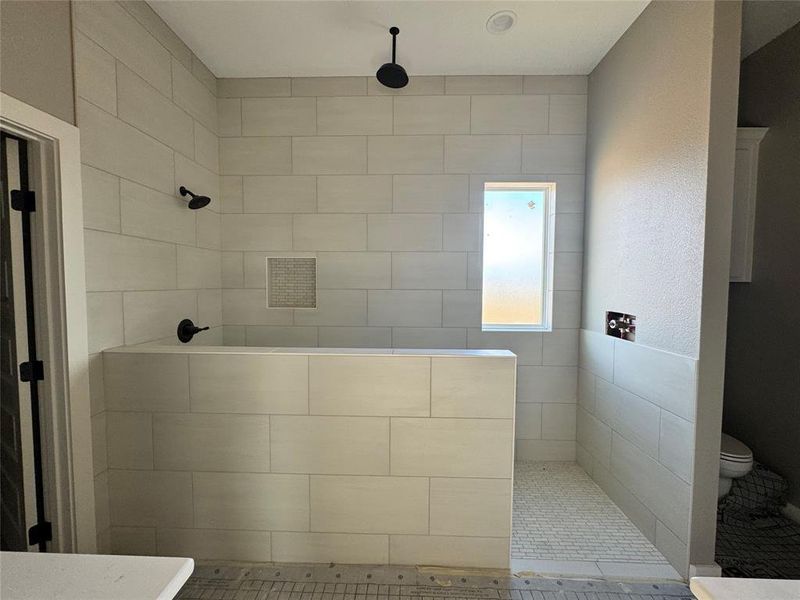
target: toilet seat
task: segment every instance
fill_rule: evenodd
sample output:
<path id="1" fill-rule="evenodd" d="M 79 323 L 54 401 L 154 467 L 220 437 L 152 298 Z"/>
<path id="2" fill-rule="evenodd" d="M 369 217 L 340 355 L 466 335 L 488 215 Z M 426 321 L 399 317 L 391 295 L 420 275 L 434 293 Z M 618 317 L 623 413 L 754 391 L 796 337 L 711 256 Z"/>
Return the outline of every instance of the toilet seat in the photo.
<path id="1" fill-rule="evenodd" d="M 721 440 L 720 463 L 720 477 L 735 478 L 744 476 L 752 470 L 753 458 L 752 451 L 742 442 L 728 435 L 723 433 Z"/>
<path id="2" fill-rule="evenodd" d="M 729 435 L 723 433 L 721 437 L 721 448 L 720 455 L 721 459 L 733 462 L 751 462 L 753 458 L 752 452 L 745 444 Z"/>

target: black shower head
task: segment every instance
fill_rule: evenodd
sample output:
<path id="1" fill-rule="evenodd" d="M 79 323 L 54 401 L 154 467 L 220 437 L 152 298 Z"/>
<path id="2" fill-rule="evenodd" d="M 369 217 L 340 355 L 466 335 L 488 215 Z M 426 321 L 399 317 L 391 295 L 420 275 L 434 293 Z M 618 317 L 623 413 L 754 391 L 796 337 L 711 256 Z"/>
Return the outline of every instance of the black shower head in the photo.
<path id="1" fill-rule="evenodd" d="M 399 33 L 398 27 L 392 27 L 389 31 L 392 36 L 392 62 L 383 64 L 377 71 L 376 76 L 379 82 L 385 86 L 396 89 L 404 87 L 408 84 L 409 78 L 404 68 L 396 63 L 396 37 Z"/>
<path id="2" fill-rule="evenodd" d="M 187 189 L 183 185 L 179 189 L 181 196 L 185 196 L 189 195 L 191 198 L 188 203 L 189 208 L 194 210 L 202 208 L 208 205 L 211 201 L 210 197 L 204 196 L 196 195 Z"/>

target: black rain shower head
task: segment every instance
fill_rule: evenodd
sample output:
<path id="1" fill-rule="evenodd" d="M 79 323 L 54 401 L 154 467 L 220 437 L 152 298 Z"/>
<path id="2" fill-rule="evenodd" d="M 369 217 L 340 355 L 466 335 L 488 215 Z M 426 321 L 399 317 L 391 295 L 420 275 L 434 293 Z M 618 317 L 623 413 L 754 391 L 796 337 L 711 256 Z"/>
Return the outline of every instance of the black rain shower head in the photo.
<path id="1" fill-rule="evenodd" d="M 396 89 L 405 87 L 408 83 L 409 79 L 407 74 L 404 68 L 396 63 L 396 37 L 399 33 L 398 27 L 391 27 L 389 31 L 392 36 L 392 62 L 383 64 L 377 71 L 376 76 L 379 82 L 383 85 L 387 87 Z"/>
<path id="2" fill-rule="evenodd" d="M 211 201 L 210 197 L 204 196 L 196 195 L 187 189 L 183 185 L 179 189 L 181 196 L 185 196 L 189 195 L 191 198 L 188 203 L 188 207 L 194 210 L 202 208 L 208 205 Z"/>

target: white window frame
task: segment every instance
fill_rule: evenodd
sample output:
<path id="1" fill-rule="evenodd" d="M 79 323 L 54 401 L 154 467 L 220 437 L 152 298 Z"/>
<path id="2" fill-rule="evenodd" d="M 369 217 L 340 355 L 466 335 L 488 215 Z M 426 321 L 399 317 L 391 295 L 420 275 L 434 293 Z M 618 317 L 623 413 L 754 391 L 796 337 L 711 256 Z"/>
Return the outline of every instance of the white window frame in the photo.
<path id="1" fill-rule="evenodd" d="M 505 179 L 491 180 L 484 181 L 481 193 L 482 207 L 485 192 L 492 190 L 521 190 L 540 191 L 544 192 L 544 217 L 545 221 L 542 248 L 543 263 L 542 268 L 542 324 L 534 325 L 500 324 L 488 324 L 483 321 L 483 295 L 486 288 L 483 278 L 485 273 L 482 262 L 481 330 L 487 332 L 552 332 L 554 252 L 554 246 L 556 211 L 556 182 Z M 482 232 L 484 228 L 484 221 L 482 221 Z"/>

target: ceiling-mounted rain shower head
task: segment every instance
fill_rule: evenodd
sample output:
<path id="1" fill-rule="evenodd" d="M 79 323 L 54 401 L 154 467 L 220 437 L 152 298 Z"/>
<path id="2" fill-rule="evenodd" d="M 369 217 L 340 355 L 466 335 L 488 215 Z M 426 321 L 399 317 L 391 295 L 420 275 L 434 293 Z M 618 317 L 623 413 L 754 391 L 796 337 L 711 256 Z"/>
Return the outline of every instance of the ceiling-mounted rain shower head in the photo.
<path id="1" fill-rule="evenodd" d="M 188 207 L 194 210 L 202 208 L 208 205 L 211 201 L 210 197 L 204 196 L 196 195 L 187 189 L 183 185 L 179 189 L 181 196 L 190 196 L 191 198 L 188 203 Z"/>
<path id="2" fill-rule="evenodd" d="M 387 87 L 396 89 L 405 87 L 408 83 L 409 79 L 407 74 L 404 68 L 396 63 L 396 37 L 399 33 L 398 27 L 391 27 L 389 31 L 392 36 L 392 62 L 383 64 L 377 71 L 376 76 L 379 82 L 383 85 Z"/>

